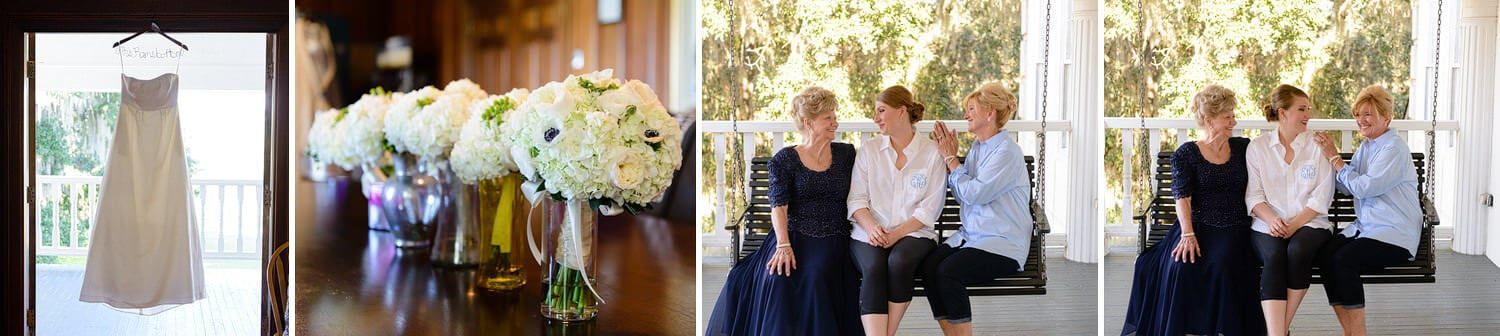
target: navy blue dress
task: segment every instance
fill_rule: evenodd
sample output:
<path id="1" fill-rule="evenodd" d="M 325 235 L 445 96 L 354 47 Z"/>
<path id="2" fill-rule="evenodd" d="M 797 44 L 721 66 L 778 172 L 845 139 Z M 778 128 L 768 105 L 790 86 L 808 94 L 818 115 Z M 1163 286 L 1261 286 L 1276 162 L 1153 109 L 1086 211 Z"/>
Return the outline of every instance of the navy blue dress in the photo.
<path id="1" fill-rule="evenodd" d="M 832 165 L 824 171 L 813 171 L 803 165 L 794 147 L 780 149 L 769 163 L 770 182 L 769 196 L 772 207 L 787 205 L 789 235 L 797 267 L 790 276 L 768 274 L 766 264 L 774 254 L 778 241 L 773 233 L 762 246 L 731 269 L 707 326 L 706 335 L 863 335 L 858 313 L 858 278 L 849 254 L 851 224 L 847 219 L 846 203 L 856 151 L 851 144 L 832 143 Z"/>
<path id="2" fill-rule="evenodd" d="M 1191 197 L 1191 218 L 1201 254 L 1193 264 L 1173 261 L 1171 253 L 1181 238 L 1180 226 L 1174 226 L 1161 241 L 1143 251 L 1138 257 L 1122 335 L 1265 335 L 1265 325 L 1258 298 L 1258 265 L 1250 246 L 1250 218 L 1244 202 L 1248 176 L 1245 159 L 1249 138 L 1230 138 L 1231 158 L 1222 165 L 1205 160 L 1195 142 L 1181 145 L 1172 156 L 1173 181 L 1172 190 L 1176 199 Z"/>

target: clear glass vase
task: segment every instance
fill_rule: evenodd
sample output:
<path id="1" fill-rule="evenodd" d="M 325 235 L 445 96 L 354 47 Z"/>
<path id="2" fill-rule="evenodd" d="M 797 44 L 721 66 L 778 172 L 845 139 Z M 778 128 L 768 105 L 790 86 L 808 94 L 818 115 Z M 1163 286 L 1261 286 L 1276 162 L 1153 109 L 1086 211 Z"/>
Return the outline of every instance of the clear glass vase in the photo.
<path id="1" fill-rule="evenodd" d="M 449 200 L 448 204 L 453 215 L 449 219 L 438 223 L 434 234 L 430 257 L 435 266 L 445 267 L 468 268 L 478 266 L 481 256 L 481 223 L 479 219 L 483 206 L 479 199 L 478 186 L 466 184 L 455 178 L 449 180 L 447 184 L 449 192 L 444 197 Z"/>
<path id="2" fill-rule="evenodd" d="M 594 249 L 596 241 L 598 212 L 588 206 L 588 202 L 580 200 L 554 201 L 549 208 L 543 250 L 548 269 L 543 280 L 546 287 L 541 305 L 541 315 L 550 319 L 562 321 L 580 321 L 592 319 L 597 315 L 597 300 L 595 290 L 598 286 L 596 277 L 597 271 Z"/>
<path id="3" fill-rule="evenodd" d="M 452 212 L 447 210 L 450 197 L 445 197 L 448 188 L 441 182 L 451 174 L 444 174 L 447 164 L 440 159 L 419 161 L 413 154 L 402 154 L 393 158 L 395 171 L 382 187 L 381 195 L 382 210 L 397 247 L 409 250 L 422 249 L 431 246 L 434 229 L 440 221 L 448 220 Z"/>
<path id="4" fill-rule="evenodd" d="M 367 200 L 367 210 L 368 226 L 370 230 L 381 231 L 388 231 L 389 226 L 384 219 L 382 203 L 382 191 L 386 178 L 375 163 L 365 163 L 362 167 L 363 171 L 361 175 L 361 185 L 363 194 Z"/>
<path id="5" fill-rule="evenodd" d="M 483 180 L 478 183 L 478 199 L 480 206 L 478 213 L 478 222 L 481 228 L 481 237 L 487 237 L 487 243 L 482 246 L 483 263 L 480 286 L 490 291 L 507 291 L 516 289 L 525 284 L 526 278 L 521 267 L 521 248 L 525 246 L 522 240 L 525 225 L 529 225 L 528 208 L 524 207 L 520 190 L 521 179 L 516 175 L 512 174 L 501 178 Z"/>

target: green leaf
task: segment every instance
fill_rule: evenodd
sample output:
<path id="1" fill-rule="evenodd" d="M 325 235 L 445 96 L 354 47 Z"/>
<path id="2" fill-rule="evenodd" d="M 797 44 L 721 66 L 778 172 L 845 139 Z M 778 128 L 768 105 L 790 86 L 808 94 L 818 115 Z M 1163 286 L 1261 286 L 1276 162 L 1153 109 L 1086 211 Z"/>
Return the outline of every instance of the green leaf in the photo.
<path id="1" fill-rule="evenodd" d="M 601 94 L 608 91 L 618 89 L 620 85 L 617 83 L 613 83 L 609 85 L 601 87 L 594 83 L 584 78 L 580 77 L 578 79 L 580 87 L 594 94 Z"/>
<path id="2" fill-rule="evenodd" d="M 508 97 L 501 97 L 488 107 L 481 116 L 484 121 L 492 128 L 498 127 L 505 121 L 501 117 L 507 112 L 513 110 L 517 107 L 515 102 Z"/>

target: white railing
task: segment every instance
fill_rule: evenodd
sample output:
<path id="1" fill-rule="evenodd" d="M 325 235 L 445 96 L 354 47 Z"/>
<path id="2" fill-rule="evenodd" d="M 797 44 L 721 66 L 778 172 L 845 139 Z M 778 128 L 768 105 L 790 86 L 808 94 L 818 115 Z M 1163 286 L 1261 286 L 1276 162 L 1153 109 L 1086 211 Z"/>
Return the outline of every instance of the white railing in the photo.
<path id="1" fill-rule="evenodd" d="M 261 241 L 262 197 L 261 182 L 257 180 L 216 180 L 196 179 L 189 182 L 192 193 L 193 215 L 197 216 L 205 258 L 258 258 Z M 38 176 L 36 194 L 38 217 L 37 255 L 86 255 L 99 199 L 102 176 Z"/>
<path id="2" fill-rule="evenodd" d="M 1135 245 L 1115 238 L 1136 239 L 1139 231 L 1131 218 L 1140 211 L 1132 198 L 1139 188 L 1151 188 L 1151 186 L 1138 186 L 1131 182 L 1134 167 L 1141 165 L 1149 169 L 1155 165 L 1156 154 L 1163 150 L 1162 143 L 1169 135 L 1175 135 L 1176 146 L 1191 140 L 1197 126 L 1194 119 L 1113 117 L 1104 119 L 1104 128 L 1119 130 L 1121 134 L 1122 161 L 1118 167 L 1112 167 L 1107 164 L 1105 169 L 1118 169 L 1121 173 L 1123 194 L 1118 201 L 1121 216 L 1112 223 L 1106 223 L 1106 240 L 1113 246 Z M 1454 164 L 1452 153 L 1453 135 L 1459 128 L 1457 121 L 1441 120 L 1436 123 L 1435 134 L 1438 152 L 1439 182 L 1434 187 L 1440 213 L 1447 209 L 1443 200 L 1450 192 L 1451 184 L 1442 181 L 1452 181 L 1443 174 L 1451 172 Z M 1412 151 L 1427 153 L 1428 144 L 1425 132 L 1434 127 L 1431 120 L 1392 120 L 1390 127 L 1406 140 Z M 1342 152 L 1352 152 L 1358 128 L 1353 119 L 1314 119 L 1308 122 L 1308 129 L 1314 131 L 1332 131 L 1339 134 Z M 1275 129 L 1275 124 L 1262 120 L 1242 120 L 1238 121 L 1234 135 L 1253 137 L 1265 131 Z M 1146 141 L 1148 150 L 1144 153 L 1135 153 L 1139 141 Z M 1175 145 L 1166 150 L 1175 150 Z"/>
<path id="3" fill-rule="evenodd" d="M 733 187 L 748 195 L 749 186 L 743 176 L 748 175 L 749 161 L 756 156 L 768 156 L 778 149 L 801 140 L 794 123 L 789 121 L 705 121 L 699 123 L 702 145 L 712 149 L 713 156 L 705 159 L 704 163 L 714 166 L 712 198 L 710 202 L 700 202 L 699 214 L 713 214 L 714 222 L 711 231 L 703 233 L 703 246 L 710 249 L 721 248 L 726 254 L 730 236 L 723 228 L 741 214 L 730 211 L 744 209 L 744 197 L 730 197 L 725 193 Z M 1067 148 L 1066 142 L 1071 130 L 1071 122 L 1064 120 L 1048 120 L 1045 124 L 1047 137 L 1047 170 L 1050 177 L 1067 173 L 1066 165 L 1067 155 L 1056 151 Z M 1030 120 L 1013 120 L 1004 127 L 1015 139 L 1027 155 L 1037 155 L 1037 135 L 1043 131 L 1043 122 Z M 851 142 L 857 146 L 859 141 L 879 135 L 879 127 L 872 121 L 840 121 L 838 141 Z M 1046 198 L 1048 218 L 1060 218 L 1068 190 L 1061 188 L 1066 178 L 1048 178 Z M 967 120 L 944 120 L 945 124 L 959 132 L 968 131 Z M 917 124 L 918 132 L 930 133 L 934 126 L 933 121 L 924 121 Z M 721 168 L 732 162 L 740 171 L 731 173 Z M 1053 232 L 1063 234 L 1062 225 L 1053 224 Z M 712 203 L 711 213 L 703 207 Z M 737 144 L 752 144 L 745 147 Z M 710 176 L 700 176 L 700 180 Z"/>

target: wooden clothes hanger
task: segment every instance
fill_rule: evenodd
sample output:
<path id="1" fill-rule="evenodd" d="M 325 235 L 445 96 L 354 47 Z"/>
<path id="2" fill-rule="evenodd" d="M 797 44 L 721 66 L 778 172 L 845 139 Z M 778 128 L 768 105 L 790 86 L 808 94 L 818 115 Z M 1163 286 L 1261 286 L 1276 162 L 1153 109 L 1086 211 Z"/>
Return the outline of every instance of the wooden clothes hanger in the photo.
<path id="1" fill-rule="evenodd" d="M 156 22 L 152 20 L 149 25 L 142 30 L 114 43 L 112 48 L 117 47 L 147 32 L 153 32 L 158 34 L 172 42 L 186 51 L 190 49 L 185 44 L 171 37 L 161 30 Z"/>

